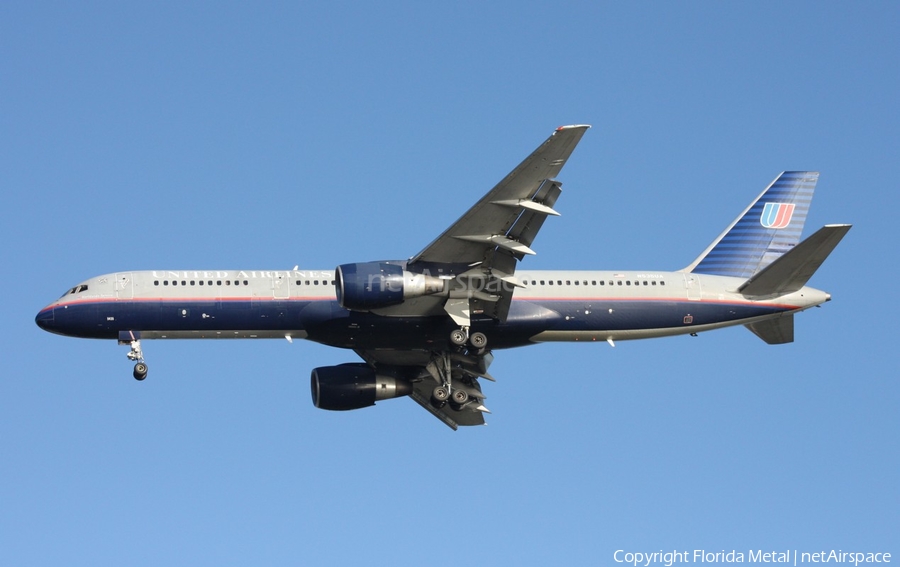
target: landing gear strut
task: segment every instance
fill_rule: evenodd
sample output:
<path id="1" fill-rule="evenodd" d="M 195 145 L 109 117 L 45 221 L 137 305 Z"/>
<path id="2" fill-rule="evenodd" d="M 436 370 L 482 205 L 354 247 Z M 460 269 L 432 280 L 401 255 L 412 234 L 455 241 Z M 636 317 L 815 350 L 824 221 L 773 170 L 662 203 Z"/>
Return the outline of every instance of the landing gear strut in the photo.
<path id="1" fill-rule="evenodd" d="M 429 366 L 432 374 L 438 383 L 432 393 L 432 405 L 438 408 L 443 407 L 450 398 L 452 393 L 455 393 L 451 385 L 451 371 L 450 358 L 447 353 L 442 353 L 434 356 Z M 455 336 L 451 333 L 451 339 Z M 462 330 L 456 332 L 464 333 Z"/>
<path id="2" fill-rule="evenodd" d="M 146 378 L 148 371 L 148 366 L 144 361 L 141 346 L 139 340 L 132 340 L 130 343 L 130 350 L 127 356 L 130 360 L 136 361 L 133 371 L 133 377 L 140 382 Z"/>

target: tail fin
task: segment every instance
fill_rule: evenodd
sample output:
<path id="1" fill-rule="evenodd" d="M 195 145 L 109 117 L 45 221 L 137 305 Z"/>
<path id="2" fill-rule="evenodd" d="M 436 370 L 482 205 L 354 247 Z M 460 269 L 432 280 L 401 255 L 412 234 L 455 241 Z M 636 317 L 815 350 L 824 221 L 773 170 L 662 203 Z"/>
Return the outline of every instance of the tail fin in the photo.
<path id="1" fill-rule="evenodd" d="M 799 243 L 818 177 L 819 172 L 791 171 L 780 174 L 726 229 L 693 263 L 683 270 L 687 272 L 748 278 L 763 269 Z"/>

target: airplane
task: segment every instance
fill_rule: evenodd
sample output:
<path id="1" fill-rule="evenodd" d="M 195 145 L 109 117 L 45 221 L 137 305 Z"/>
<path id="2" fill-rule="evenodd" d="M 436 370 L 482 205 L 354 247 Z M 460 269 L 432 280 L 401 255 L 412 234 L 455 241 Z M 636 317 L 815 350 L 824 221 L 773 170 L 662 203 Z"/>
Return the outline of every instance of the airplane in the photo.
<path id="1" fill-rule="evenodd" d="M 549 138 L 435 240 L 408 260 L 349 263 L 325 270 L 161 270 L 115 272 L 82 281 L 39 312 L 35 320 L 40 329 L 66 336 L 115 340 L 131 347 L 126 357 L 135 362 L 133 376 L 140 382 L 148 373 L 141 340 L 255 338 L 303 339 L 354 351 L 363 361 L 316 368 L 310 373 L 313 405 L 325 410 L 353 410 L 371 406 L 382 400 L 408 396 L 451 428 L 484 424 L 487 410 L 479 379 L 495 380 L 488 371 L 495 351 L 552 341 L 600 343 L 691 334 L 742 324 L 769 345 L 794 341 L 794 314 L 830 301 L 830 295 L 805 284 L 851 228 L 849 224 L 826 225 L 801 242 L 801 235 L 819 174 L 811 171 L 783 171 L 689 266 L 677 271 L 517 270 L 518 262 L 535 253 L 531 247 L 545 220 L 558 214 L 554 207 L 562 191 L 557 176 L 590 125 L 558 127 Z"/>

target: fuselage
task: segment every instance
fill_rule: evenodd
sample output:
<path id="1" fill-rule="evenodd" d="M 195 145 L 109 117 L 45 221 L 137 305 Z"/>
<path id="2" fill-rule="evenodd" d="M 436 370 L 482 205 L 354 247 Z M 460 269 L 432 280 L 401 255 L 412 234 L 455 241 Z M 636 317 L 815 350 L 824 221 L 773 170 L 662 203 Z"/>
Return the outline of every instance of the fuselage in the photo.
<path id="1" fill-rule="evenodd" d="M 119 340 L 179 338 L 302 338 L 337 347 L 359 349 L 427 349 L 448 347 L 448 333 L 456 326 L 441 309 L 442 298 L 416 298 L 410 301 L 410 315 L 405 315 L 402 308 L 384 312 L 360 312 L 345 310 L 337 301 L 334 270 L 181 270 L 121 272 L 94 277 L 75 286 L 38 313 L 36 321 L 42 329 L 68 336 Z M 493 349 L 514 347 L 545 341 L 613 341 L 695 333 L 732 325 L 746 324 L 806 309 L 829 300 L 829 294 L 809 287 L 772 299 L 747 299 L 736 290 L 745 279 L 678 272 L 646 271 L 520 271 L 506 322 L 472 319 L 472 329 L 487 332 Z"/>

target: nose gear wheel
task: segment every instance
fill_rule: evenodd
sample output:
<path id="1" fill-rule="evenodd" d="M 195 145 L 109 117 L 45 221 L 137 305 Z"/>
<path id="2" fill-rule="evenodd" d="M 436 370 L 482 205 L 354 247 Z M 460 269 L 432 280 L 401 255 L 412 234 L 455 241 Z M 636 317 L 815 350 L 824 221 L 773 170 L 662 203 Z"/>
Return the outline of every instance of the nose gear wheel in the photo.
<path id="1" fill-rule="evenodd" d="M 130 350 L 127 354 L 127 358 L 136 362 L 133 371 L 133 376 L 136 380 L 141 381 L 145 379 L 148 373 L 148 365 L 144 362 L 143 355 L 139 339 L 134 339 L 129 342 L 130 346 Z"/>

